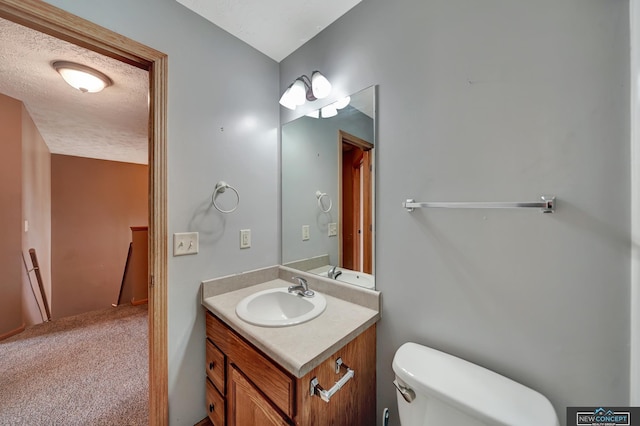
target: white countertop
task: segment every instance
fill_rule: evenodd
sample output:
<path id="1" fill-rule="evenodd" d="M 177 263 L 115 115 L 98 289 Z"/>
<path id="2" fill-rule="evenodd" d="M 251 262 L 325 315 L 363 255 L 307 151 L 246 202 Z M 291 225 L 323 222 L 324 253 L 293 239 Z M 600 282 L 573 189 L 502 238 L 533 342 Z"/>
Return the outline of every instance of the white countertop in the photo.
<path id="1" fill-rule="evenodd" d="M 291 282 L 278 278 L 266 282 L 213 296 L 203 298 L 202 303 L 206 308 L 238 333 L 296 377 L 301 378 L 310 371 L 379 320 L 380 312 L 321 292 L 327 301 L 326 309 L 322 314 L 310 321 L 298 325 L 283 327 L 263 327 L 250 324 L 239 318 L 235 311 L 236 304 L 245 297 L 258 291 L 280 287 L 288 287 Z"/>

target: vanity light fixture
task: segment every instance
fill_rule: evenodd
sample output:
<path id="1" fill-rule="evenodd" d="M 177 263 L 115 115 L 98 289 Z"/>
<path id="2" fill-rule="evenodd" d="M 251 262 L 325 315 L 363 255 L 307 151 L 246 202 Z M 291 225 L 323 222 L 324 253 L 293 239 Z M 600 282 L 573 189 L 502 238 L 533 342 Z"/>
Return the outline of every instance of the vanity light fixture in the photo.
<path id="1" fill-rule="evenodd" d="M 333 103 L 334 107 L 339 110 L 344 108 L 350 104 L 351 98 L 350 96 L 347 96 L 343 98 Z"/>
<path id="2" fill-rule="evenodd" d="M 305 115 L 312 118 L 328 118 L 336 116 L 338 114 L 338 110 L 344 109 L 345 107 L 349 105 L 351 99 L 350 96 L 346 96 L 318 110 L 313 111 Z"/>
<path id="3" fill-rule="evenodd" d="M 87 66 L 67 61 L 54 61 L 51 65 L 62 77 L 69 85 L 82 92 L 96 93 L 101 91 L 106 87 L 112 84 L 112 82 L 110 78 L 101 72 Z"/>
<path id="4" fill-rule="evenodd" d="M 336 116 L 338 113 L 336 106 L 333 103 L 322 108 L 321 111 L 322 118 L 328 118 Z"/>
<path id="5" fill-rule="evenodd" d="M 295 110 L 297 106 L 301 106 L 307 101 L 313 101 L 327 97 L 331 91 L 331 85 L 327 78 L 318 71 L 313 71 L 311 78 L 304 75 L 298 77 L 286 90 L 281 97 L 279 103 L 288 109 Z"/>

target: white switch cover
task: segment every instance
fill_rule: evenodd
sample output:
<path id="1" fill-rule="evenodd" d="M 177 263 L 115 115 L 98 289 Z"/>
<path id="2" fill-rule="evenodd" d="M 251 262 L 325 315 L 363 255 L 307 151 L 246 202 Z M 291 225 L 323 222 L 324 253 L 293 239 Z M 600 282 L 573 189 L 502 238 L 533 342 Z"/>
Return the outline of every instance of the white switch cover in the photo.
<path id="1" fill-rule="evenodd" d="M 310 238 L 310 229 L 309 225 L 303 225 L 302 228 L 302 240 L 305 241 L 309 240 Z"/>
<path id="2" fill-rule="evenodd" d="M 251 247 L 251 230 L 249 229 L 243 229 L 245 230 L 240 230 L 240 248 L 242 249 Z"/>
<path id="3" fill-rule="evenodd" d="M 187 232 L 183 233 L 173 233 L 174 239 L 174 248 L 173 255 L 176 256 L 186 255 L 197 254 L 199 249 L 199 237 L 198 232 Z"/>
<path id="4" fill-rule="evenodd" d="M 333 236 L 337 236 L 337 223 L 329 223 L 328 226 L 328 235 L 329 237 Z"/>

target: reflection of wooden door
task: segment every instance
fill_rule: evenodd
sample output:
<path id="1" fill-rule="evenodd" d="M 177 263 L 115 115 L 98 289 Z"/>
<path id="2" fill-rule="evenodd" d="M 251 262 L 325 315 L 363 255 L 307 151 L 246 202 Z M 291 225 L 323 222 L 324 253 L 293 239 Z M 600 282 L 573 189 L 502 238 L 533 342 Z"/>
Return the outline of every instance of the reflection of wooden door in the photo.
<path id="1" fill-rule="evenodd" d="M 362 181 L 363 185 L 362 192 L 361 221 L 362 237 L 362 241 L 361 245 L 363 249 L 362 256 L 362 263 L 363 267 L 362 271 L 369 274 L 373 273 L 373 255 L 372 251 L 373 237 L 372 210 L 372 156 L 371 150 L 363 151 L 362 172 Z"/>
<path id="2" fill-rule="evenodd" d="M 341 164 L 341 235 L 341 266 L 348 269 L 372 273 L 372 231 L 372 183 L 371 174 L 372 166 L 371 143 L 342 131 L 339 131 L 342 157 Z"/>

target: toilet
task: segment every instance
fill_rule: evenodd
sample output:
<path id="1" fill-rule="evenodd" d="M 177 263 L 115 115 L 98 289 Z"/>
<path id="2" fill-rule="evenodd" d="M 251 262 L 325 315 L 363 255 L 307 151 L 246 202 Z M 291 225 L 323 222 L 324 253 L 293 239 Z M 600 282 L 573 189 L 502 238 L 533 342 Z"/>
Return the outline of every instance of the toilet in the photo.
<path id="1" fill-rule="evenodd" d="M 468 426 L 486 426 L 490 425 L 517 426 L 560 426 L 557 414 L 548 399 L 536 391 L 487 369 L 440 351 L 413 343 L 405 343 L 396 352 L 392 365 L 395 376 L 394 384 L 397 388 L 398 412 L 402 426 L 441 426 L 445 425 Z"/>

